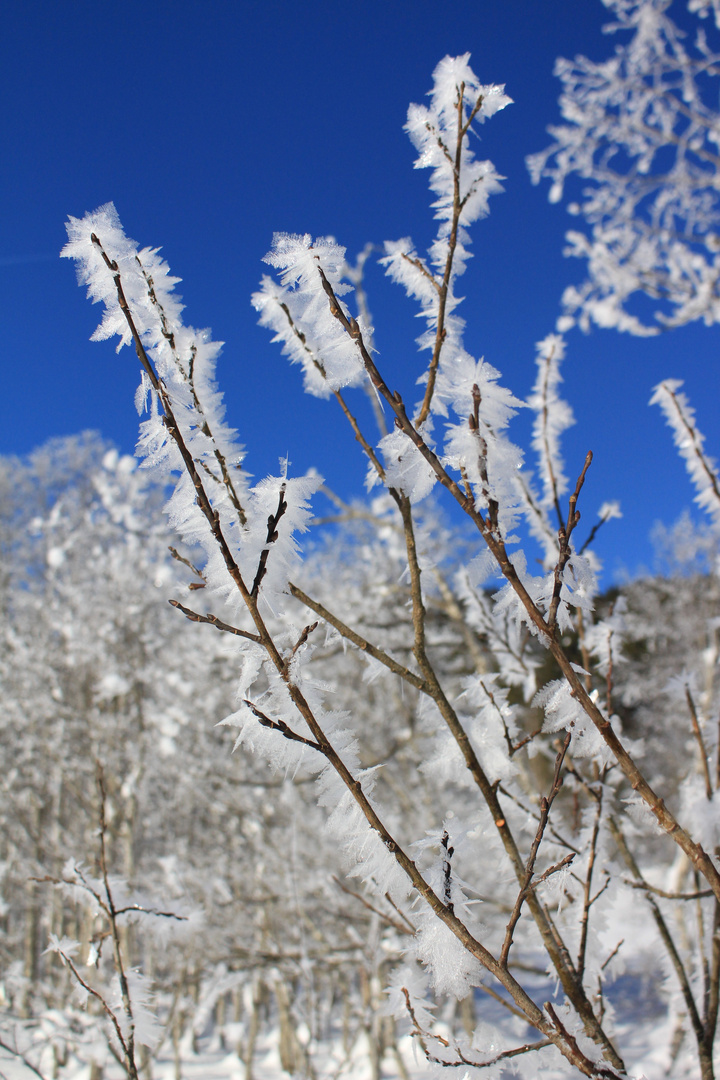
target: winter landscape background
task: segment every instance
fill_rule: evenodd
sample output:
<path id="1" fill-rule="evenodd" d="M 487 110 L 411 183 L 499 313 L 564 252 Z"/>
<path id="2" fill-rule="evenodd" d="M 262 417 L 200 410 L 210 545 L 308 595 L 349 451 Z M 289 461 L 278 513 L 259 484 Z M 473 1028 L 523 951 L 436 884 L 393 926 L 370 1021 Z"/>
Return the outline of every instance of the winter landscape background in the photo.
<path id="1" fill-rule="evenodd" d="M 11 4 L 3 47 L 6 221 L 0 256 L 6 381 L 0 434 L 3 750 L 0 862 L 0 1073 L 10 1078 L 419 1077 L 714 1077 L 720 989 L 718 638 L 720 484 L 712 454 L 720 439 L 717 392 L 720 10 L 714 3 L 637 0 L 538 5 L 514 0 L 498 9 L 458 3 L 441 16 L 432 5 L 274 6 L 42 7 L 42 20 Z M 587 55 L 564 69 L 561 129 L 555 57 Z M 96 309 L 82 302 L 69 265 L 55 256 L 71 257 Z"/>

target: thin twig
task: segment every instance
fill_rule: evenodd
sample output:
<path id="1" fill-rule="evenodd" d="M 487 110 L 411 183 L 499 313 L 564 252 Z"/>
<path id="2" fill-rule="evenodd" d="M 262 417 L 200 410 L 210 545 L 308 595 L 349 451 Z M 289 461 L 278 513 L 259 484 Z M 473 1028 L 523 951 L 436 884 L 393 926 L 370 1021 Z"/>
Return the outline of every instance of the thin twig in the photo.
<path id="1" fill-rule="evenodd" d="M 711 889 L 688 892 L 670 892 L 651 885 L 645 881 L 630 881 L 626 879 L 624 883 L 635 889 L 641 890 L 645 892 L 651 893 L 665 899 L 680 901 L 692 901 L 712 896 L 713 893 Z"/>
<path id="2" fill-rule="evenodd" d="M 384 480 L 385 471 L 374 449 L 362 432 L 357 420 L 350 410 L 344 398 L 339 390 L 334 390 L 333 394 L 351 426 L 356 438 L 378 474 L 380 480 Z M 306 336 L 296 324 L 286 303 L 275 297 L 277 303 L 284 313 L 293 334 L 301 344 L 313 365 L 323 380 L 327 381 L 326 369 L 321 359 L 315 356 L 307 344 Z M 371 386 L 369 391 L 373 396 L 374 408 L 377 403 L 376 418 L 381 431 L 386 434 L 386 426 L 381 407 L 374 396 L 376 392 Z"/>
<path id="3" fill-rule="evenodd" d="M 130 1032 L 127 1042 L 123 1036 L 121 1028 L 116 1016 L 102 995 L 82 978 L 72 961 L 65 953 L 59 953 L 81 987 L 89 994 L 99 1001 L 104 1011 L 110 1020 L 125 1057 L 125 1066 L 129 1076 L 134 1080 L 138 1080 L 137 1072 L 134 1061 L 133 1049 L 131 1041 L 133 1034 L 133 1027 Z"/>
<path id="4" fill-rule="evenodd" d="M 704 1029 L 686 970 L 667 924 L 652 894 L 653 890 L 648 888 L 639 867 L 632 854 L 622 831 L 614 818 L 609 816 L 608 824 L 614 840 L 626 865 L 635 879 L 645 891 L 646 899 L 649 905 L 660 936 L 678 978 L 683 996 L 699 1049 L 703 1046 L 705 1035 Z"/>
<path id="5" fill-rule="evenodd" d="M 253 702 L 248 699 L 244 699 L 244 703 L 258 720 L 261 725 L 281 733 L 286 739 L 299 742 L 308 746 L 317 751 L 323 752 L 322 746 L 316 741 L 307 738 L 294 731 L 282 720 L 275 721 L 271 719 L 256 706 Z"/>
<path id="6" fill-rule="evenodd" d="M 185 565 L 199 578 L 204 582 L 206 582 L 206 578 L 202 571 L 195 566 L 191 561 L 181 555 L 171 544 L 168 549 L 175 560 Z"/>
<path id="7" fill-rule="evenodd" d="M 584 976 L 590 911 L 591 906 L 594 901 L 591 897 L 591 888 L 597 850 L 597 846 L 603 805 L 602 795 L 603 789 L 601 784 L 598 789 L 599 796 L 596 802 L 595 818 L 591 836 L 587 867 L 583 889 L 583 903 L 580 940 L 578 951 L 577 969 L 580 977 Z"/>
<path id="8" fill-rule="evenodd" d="M 364 286 L 364 272 L 365 264 L 373 251 L 379 249 L 373 243 L 369 242 L 365 246 L 362 252 L 358 255 L 355 266 L 347 265 L 347 275 L 353 283 L 355 290 L 355 297 L 359 315 L 366 327 L 371 327 L 373 322 L 368 303 L 367 296 Z M 370 402 L 381 439 L 388 433 L 388 429 L 380 397 L 368 379 L 363 385 Z M 373 346 L 372 335 L 366 334 L 368 347 L 372 350 Z"/>
<path id="9" fill-rule="evenodd" d="M 568 732 L 556 759 L 553 780 L 548 796 L 543 796 L 540 806 L 540 817 L 534 840 L 525 866 L 524 877 L 508 923 L 499 959 L 501 966 L 507 967 L 509 954 L 513 941 L 514 932 L 521 915 L 523 905 L 530 894 L 535 864 L 546 827 L 552 805 L 562 786 L 562 767 L 570 742 L 571 736 Z M 572 853 L 563 860 L 563 865 L 573 858 Z"/>
<path id="10" fill-rule="evenodd" d="M 314 623 L 306 625 L 302 630 L 300 635 L 296 643 L 291 650 L 291 657 L 294 657 L 298 651 L 307 641 L 310 634 L 318 627 L 318 623 L 316 620 Z"/>
<path id="11" fill-rule="evenodd" d="M 454 160 L 442 141 L 438 136 L 438 142 L 453 167 L 453 205 L 451 223 L 447 241 L 448 247 L 442 282 L 438 289 L 438 307 L 434 348 L 427 374 L 427 380 L 424 398 L 416 420 L 416 427 L 420 428 L 426 420 L 430 411 L 440 359 L 440 354 L 446 338 L 445 314 L 452 276 L 453 263 L 457 242 L 460 216 L 465 202 L 460 195 L 460 172 L 464 139 L 473 120 L 482 106 L 483 94 L 479 95 L 470 112 L 467 121 L 463 124 L 464 102 L 464 83 L 458 88 L 457 111 L 457 133 Z"/>
<path id="12" fill-rule="evenodd" d="M 592 527 L 590 532 L 585 540 L 578 550 L 578 554 L 583 554 L 592 544 L 599 530 L 610 518 L 608 517 L 601 517 Z"/>
<path id="13" fill-rule="evenodd" d="M 458 1060 L 449 1060 L 435 1056 L 431 1053 L 426 1040 L 431 1039 L 439 1043 L 445 1048 L 450 1049 L 450 1042 L 442 1036 L 428 1032 L 420 1027 L 407 988 L 402 986 L 401 990 L 405 998 L 407 1010 L 412 1022 L 413 1028 L 411 1033 L 417 1040 L 427 1060 L 432 1063 L 447 1067 L 469 1066 L 480 1069 L 494 1065 L 500 1061 L 510 1059 L 551 1045 L 551 1040 L 545 1039 L 501 1052 L 492 1058 L 482 1061 L 467 1058 L 457 1046 L 453 1048 Z"/>
<path id="14" fill-rule="evenodd" d="M 259 589 L 267 571 L 267 563 L 271 546 L 279 539 L 278 526 L 280 521 L 287 509 L 288 505 L 285 496 L 286 486 L 284 482 L 280 487 L 277 510 L 268 516 L 266 542 L 260 555 L 258 566 L 250 593 L 255 600 L 258 595 Z"/>
<path id="15" fill-rule="evenodd" d="M 237 514 L 241 526 L 245 526 L 247 522 L 246 516 L 229 473 L 225 456 L 217 445 L 204 410 L 198 396 L 194 378 L 194 367 L 196 355 L 196 347 L 194 342 L 191 346 L 187 372 L 183 367 L 176 346 L 175 338 L 168 322 L 163 308 L 156 295 L 153 279 L 148 274 L 139 257 L 135 256 L 148 289 L 148 295 L 152 304 L 157 308 L 161 324 L 161 331 L 170 347 L 178 369 L 189 386 L 196 411 L 201 420 L 200 428 L 205 436 L 211 441 L 215 458 L 219 465 L 222 476 L 222 481 L 214 477 L 218 483 L 222 483 L 225 487 L 231 502 Z M 202 462 L 203 467 L 210 471 L 206 464 Z"/>
<path id="16" fill-rule="evenodd" d="M 389 892 L 385 892 L 385 898 L 388 902 L 391 905 L 413 934 L 417 932 L 417 929 L 407 916 L 392 898 Z"/>
<path id="17" fill-rule="evenodd" d="M 100 847 L 100 866 L 107 905 L 105 909 L 108 915 L 115 968 L 120 987 L 122 1005 L 127 1021 L 128 1031 L 127 1038 L 121 1042 L 125 1056 L 125 1062 L 130 1080 L 138 1080 L 135 1058 L 135 1024 L 131 999 L 121 948 L 117 914 L 111 889 L 107 865 L 106 846 L 106 797 L 103 768 L 99 760 L 96 765 L 96 779 L 99 797 L 99 807 L 100 827 L 99 831 Z M 119 1032 L 119 1026 L 116 1021 L 115 1026 Z M 82 982 L 76 971 L 77 978 Z"/>
<path id="18" fill-rule="evenodd" d="M 24 1053 L 8 1044 L 0 1036 L 0 1048 L 17 1058 L 27 1068 L 31 1071 L 41 1080 L 46 1080 L 44 1074 L 26 1057 Z"/>
<path id="19" fill-rule="evenodd" d="M 570 543 L 572 534 L 580 519 L 580 514 L 576 508 L 578 499 L 588 470 L 592 462 L 593 453 L 589 451 L 586 456 L 584 464 L 575 486 L 574 492 L 570 497 L 566 524 L 560 526 L 558 535 L 559 543 L 559 556 L 554 572 L 554 584 L 553 593 L 548 612 L 547 625 L 553 629 L 557 620 L 557 614 L 560 603 L 565 568 L 572 555 L 572 551 Z"/>
<path id="20" fill-rule="evenodd" d="M 323 605 L 310 597 L 291 581 L 288 588 L 293 596 L 332 626 L 345 638 L 353 643 L 362 651 L 377 660 L 390 670 L 421 691 L 425 685 L 425 680 L 397 662 L 390 656 L 349 627 Z"/>
<path id="21" fill-rule="evenodd" d="M 700 759 L 705 785 L 706 797 L 710 802 L 713 797 L 713 792 L 707 753 L 693 697 L 688 685 L 685 690 L 686 699 L 691 719 L 691 723 L 694 736 L 698 744 L 700 755 Z"/>
<path id="22" fill-rule="evenodd" d="M 415 931 L 411 924 L 407 925 L 393 918 L 378 908 L 360 894 L 352 890 L 342 883 L 334 874 L 332 879 L 343 892 L 355 898 L 369 910 L 380 917 L 384 921 L 403 935 L 414 935 Z"/>
<path id="23" fill-rule="evenodd" d="M 179 610 L 184 614 L 189 621 L 200 623 L 206 623 L 213 626 L 220 631 L 235 635 L 257 643 L 261 642 L 259 635 L 246 631 L 242 630 L 224 622 L 211 613 L 203 615 L 188 608 L 175 599 L 169 599 L 170 605 Z"/>
<path id="24" fill-rule="evenodd" d="M 621 939 L 616 946 L 608 956 L 601 966 L 600 970 L 604 972 L 613 959 L 618 953 L 623 944 L 625 939 Z"/>
<path id="25" fill-rule="evenodd" d="M 572 1047 L 587 1070 L 586 1075 L 597 1077 L 606 1077 L 612 1080 L 616 1080 L 617 1074 L 610 1070 L 598 1065 L 593 1062 L 581 1051 L 575 1038 L 570 1033 L 559 1018 L 555 1010 L 550 1002 L 546 1002 L 544 1007 L 550 1016 L 556 1028 L 564 1037 L 570 1046 Z"/>

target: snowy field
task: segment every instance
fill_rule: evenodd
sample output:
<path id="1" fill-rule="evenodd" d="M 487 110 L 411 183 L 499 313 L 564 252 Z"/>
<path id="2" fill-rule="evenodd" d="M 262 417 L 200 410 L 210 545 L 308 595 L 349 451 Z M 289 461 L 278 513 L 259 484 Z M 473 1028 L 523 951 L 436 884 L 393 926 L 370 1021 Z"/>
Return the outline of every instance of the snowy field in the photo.
<path id="1" fill-rule="evenodd" d="M 145 1075 L 161 1080 L 247 1080 L 248 1073 L 238 1054 L 227 1048 L 234 1034 L 239 1037 L 241 1032 L 234 1032 L 230 1024 L 226 1030 L 224 1048 L 216 1036 L 198 1038 L 194 1052 L 187 1039 L 181 1045 L 179 1063 L 169 1047 L 161 1047 Z M 373 1075 L 366 1040 L 360 1037 L 347 1053 L 338 1045 L 314 1050 L 312 1062 L 315 1076 L 320 1080 L 372 1080 Z M 386 1052 L 381 1063 L 382 1080 L 406 1080 L 407 1076 L 420 1080 L 431 1075 L 431 1069 L 413 1045 L 410 1037 L 400 1039 L 397 1050 L 403 1060 L 399 1063 L 394 1052 Z M 36 1050 L 30 1049 L 26 1056 L 39 1068 L 37 1072 L 6 1051 L 0 1049 L 0 1075 L 8 1080 L 28 1080 L 39 1073 L 48 1080 L 53 1076 L 52 1051 L 39 1055 Z M 259 1042 L 253 1061 L 252 1076 L 258 1080 L 286 1080 L 290 1074 L 282 1068 L 279 1054 L 277 1032 L 272 1032 Z M 56 1073 L 63 1080 L 91 1080 L 91 1066 L 72 1060 Z M 104 1065 L 103 1080 L 125 1080 L 126 1072 L 110 1059 Z"/>

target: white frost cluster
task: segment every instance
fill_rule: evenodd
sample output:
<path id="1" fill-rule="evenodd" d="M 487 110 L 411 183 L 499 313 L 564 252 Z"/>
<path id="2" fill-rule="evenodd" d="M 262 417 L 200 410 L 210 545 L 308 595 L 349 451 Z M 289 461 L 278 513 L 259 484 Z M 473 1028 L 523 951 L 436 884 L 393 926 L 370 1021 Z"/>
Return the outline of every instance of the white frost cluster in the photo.
<path id="1" fill-rule="evenodd" d="M 430 1000 L 427 975 L 419 965 L 403 964 L 392 972 L 385 991 L 388 999 L 384 1011 L 399 1020 L 408 1020 L 408 998 L 417 1023 L 422 1030 L 429 1030 L 434 1021 L 433 1013 L 436 1008 L 436 1003 Z M 407 991 L 407 999 L 403 991 Z"/>
<path id="2" fill-rule="evenodd" d="M 598 672 L 604 676 L 617 664 L 623 662 L 622 647 L 626 636 L 625 615 L 627 604 L 625 597 L 621 596 L 615 602 L 612 614 L 592 625 L 587 628 L 585 634 L 585 645 L 589 653 L 595 658 Z"/>
<path id="3" fill-rule="evenodd" d="M 698 14 L 700 18 L 707 18 L 711 11 L 713 14 L 716 27 L 720 30 L 720 0 L 689 0 L 688 6 L 688 10 Z"/>
<path id="4" fill-rule="evenodd" d="M 386 486 L 402 491 L 414 503 L 419 502 L 427 496 L 435 485 L 437 479 L 434 470 L 413 442 L 400 430 L 394 429 L 382 438 L 379 444 L 383 457 Z M 428 423 L 424 432 L 424 440 L 431 449 L 435 448 L 431 433 L 431 428 Z M 377 471 L 370 466 L 367 481 L 368 487 L 377 483 Z"/>
<path id="5" fill-rule="evenodd" d="M 452 995 L 461 1001 L 482 979 L 482 967 L 444 922 L 439 919 L 426 904 L 420 902 L 420 907 L 414 918 L 417 929 L 412 951 L 428 972 L 431 985 L 436 993 Z M 465 837 L 462 826 L 454 819 L 451 828 L 446 824 L 444 833 L 448 844 L 443 846 L 440 833 L 431 835 L 414 845 L 420 850 L 429 848 L 439 850 L 439 855 L 424 874 L 425 879 L 438 897 L 451 904 L 456 915 L 477 939 L 483 931 L 473 914 L 473 906 L 467 895 L 468 886 L 456 873 L 454 863 L 462 847 Z"/>
<path id="6" fill-rule="evenodd" d="M 456 190 L 463 204 L 460 219 L 461 233 L 456 254 L 456 273 L 461 273 L 468 255 L 466 227 L 488 213 L 488 197 L 502 190 L 499 177 L 492 162 L 476 160 L 465 134 L 459 174 L 454 173 L 454 154 L 459 126 L 466 123 L 469 113 L 479 107 L 475 118 L 481 122 L 513 102 L 504 92 L 504 86 L 481 84 L 469 65 L 470 53 L 457 57 L 446 56 L 434 70 L 430 106 L 410 104 L 406 129 L 418 153 L 415 168 L 432 168 L 430 187 L 437 197 L 434 207 L 437 217 L 442 223 L 437 237 L 430 251 L 430 264 L 444 271 Z"/>
<path id="7" fill-rule="evenodd" d="M 299 235 L 275 233 L 273 247 L 264 260 L 281 273 L 279 284 L 267 276 L 262 279 L 260 291 L 253 294 L 252 304 L 260 313 L 259 323 L 276 332 L 273 340 L 283 343 L 283 352 L 303 368 L 306 391 L 323 399 L 344 387 L 360 385 L 366 377 L 363 361 L 356 339 L 350 336 L 332 312 L 323 284 L 323 275 L 338 299 L 352 290 L 351 286 L 341 281 L 345 265 L 345 249 L 330 238 L 319 238 L 313 241 L 309 234 Z M 371 336 L 371 328 L 358 324 L 365 336 Z"/>
<path id="8" fill-rule="evenodd" d="M 559 325 L 564 330 L 577 322 L 586 330 L 592 323 L 640 335 L 657 334 L 661 328 L 701 319 L 708 325 L 720 321 L 720 196 L 718 192 L 718 148 L 720 144 L 720 118 L 717 110 L 720 49 L 709 45 L 707 25 L 688 35 L 674 23 L 667 10 L 670 4 L 656 0 L 603 0 L 617 20 L 608 28 L 623 39 L 611 57 L 597 62 L 582 56 L 557 60 L 555 72 L 564 85 L 559 102 L 564 123 L 550 128 L 553 144 L 527 159 L 533 182 L 550 179 L 549 201 L 560 201 L 567 181 L 573 180 L 573 197 L 567 209 L 585 220 L 588 229 L 568 231 L 566 254 L 587 260 L 587 277 L 581 285 L 568 287 L 563 296 L 565 314 Z M 705 16 L 712 6 L 717 20 L 717 0 L 690 0 L 689 9 Z M 643 293 L 657 303 L 657 309 L 644 318 L 634 300 Z"/>
<path id="9" fill-rule="evenodd" d="M 570 608 L 577 608 L 588 614 L 592 611 L 594 599 L 597 592 L 597 581 L 592 562 L 588 557 L 573 551 L 565 564 L 561 580 L 556 618 L 560 631 L 571 630 L 574 625 Z M 525 552 L 518 551 L 511 554 L 510 558 L 518 578 L 536 607 L 545 614 L 550 612 L 555 590 L 555 571 L 550 571 L 542 577 L 528 573 Z M 495 595 L 497 614 L 507 616 L 521 625 L 525 625 L 534 635 L 538 635 L 538 629 L 524 605 L 522 599 L 508 581 Z"/>
<path id="10" fill-rule="evenodd" d="M 509 702 L 509 689 L 500 684 L 498 673 L 488 673 L 481 676 L 474 675 L 463 679 L 464 691 L 463 700 L 475 708 L 475 713 L 466 721 L 465 728 L 486 774 L 492 782 L 508 782 L 518 771 L 509 754 L 508 740 L 516 740 L 519 731 L 515 715 L 515 709 Z"/>
<path id="11" fill-rule="evenodd" d="M 504 434 L 511 419 L 523 404 L 498 382 L 500 373 L 483 359 L 476 362 L 462 350 L 446 357 L 438 378 L 436 410 L 440 411 L 450 404 L 461 422 L 447 425 L 444 461 L 448 467 L 465 475 L 473 487 L 477 510 L 485 511 L 491 502 L 498 503 L 498 514 L 503 534 L 507 537 L 515 526 L 521 505 L 516 476 L 523 460 L 521 451 Z M 469 417 L 477 413 L 477 427 L 470 428 Z"/>
<path id="12" fill-rule="evenodd" d="M 427 328 L 418 340 L 421 350 L 436 351 L 441 316 L 444 333 L 432 406 L 433 413 L 447 418 L 449 408 L 460 418 L 460 423 L 448 424 L 443 459 L 444 464 L 457 472 L 464 471 L 473 487 L 478 509 L 484 510 L 493 499 L 502 507 L 504 530 L 512 529 L 516 471 L 523 457 L 503 434 L 509 420 L 521 403 L 498 383 L 498 372 L 483 360 L 475 361 L 463 347 L 464 321 L 455 313 L 460 300 L 454 293 L 454 280 L 463 273 L 470 254 L 468 226 L 487 213 L 489 196 L 502 190 L 500 178 L 491 162 L 476 160 L 466 130 L 471 118 L 481 122 L 512 102 L 501 86 L 481 84 L 469 65 L 469 54 L 442 60 L 434 72 L 429 106 L 413 104 L 409 107 L 406 129 L 418 153 L 415 168 L 432 168 L 430 187 L 437 197 L 433 205 L 440 226 L 426 261 L 418 255 L 410 238 L 386 242 L 383 263 L 389 276 L 404 287 L 409 296 L 419 302 Z M 478 428 L 471 431 L 467 423 L 472 413 L 478 412 Z M 457 215 L 457 243 L 451 253 L 452 225 Z"/>
<path id="13" fill-rule="evenodd" d="M 560 438 L 565 431 L 575 423 L 572 407 L 559 395 L 559 387 L 562 381 L 560 367 L 565 355 L 565 342 L 560 334 L 551 334 L 537 344 L 537 378 L 527 403 L 535 413 L 532 444 L 540 465 L 540 476 L 543 487 L 541 502 L 542 508 L 551 508 L 569 487 L 560 451 Z"/>
<path id="14" fill-rule="evenodd" d="M 118 291 L 119 284 L 141 343 L 160 380 L 160 393 L 166 395 L 190 457 L 194 462 L 248 588 L 252 588 L 262 551 L 269 549 L 266 572 L 259 586 L 259 595 L 272 611 L 280 607 L 290 568 L 297 563 L 298 551 L 294 534 L 305 529 L 310 516 L 308 500 L 322 481 L 318 476 L 290 480 L 284 474 L 266 479 L 251 489 L 241 468 L 244 452 L 236 440 L 236 433 L 226 425 L 222 397 L 215 384 L 215 366 L 221 345 L 211 340 L 209 330 L 198 331 L 182 324 L 182 305 L 173 290 L 179 279 L 171 276 L 157 249 L 141 249 L 125 235 L 114 206 L 110 203 L 80 219 L 70 217 L 67 226 L 69 240 L 61 254 L 76 259 L 79 281 L 87 285 L 89 298 L 104 305 L 103 318 L 93 337 L 100 340 L 116 335 L 120 338 L 118 349 L 134 340 Z M 146 465 L 168 474 L 180 474 L 167 510 L 172 525 L 190 545 L 200 544 L 207 556 L 206 576 L 208 588 L 240 602 L 206 516 L 198 509 L 196 489 L 165 421 L 164 409 L 144 369 L 136 400 L 139 412 L 149 406 L 149 418 L 142 423 L 138 449 Z M 277 538 L 268 539 L 268 518 L 279 511 L 281 495 L 286 505 L 276 525 Z"/>
<path id="15" fill-rule="evenodd" d="M 611 763 L 615 759 L 597 729 L 578 701 L 573 697 L 570 685 L 563 679 L 548 683 L 537 694 L 532 705 L 542 708 L 545 713 L 544 732 L 553 733 L 565 730 L 571 734 L 570 753 L 577 758 L 593 757 L 602 765 Z M 578 674 L 585 674 L 582 669 L 577 668 Z"/>
<path id="16" fill-rule="evenodd" d="M 706 455 L 704 448 L 704 437 L 696 426 L 694 409 L 690 405 L 686 395 L 679 390 L 683 384 L 681 380 L 665 380 L 654 388 L 650 403 L 659 405 L 673 431 L 674 442 L 685 461 L 688 473 L 696 489 L 695 502 L 708 513 L 716 530 L 720 527 L 720 482 L 715 461 Z"/>
<path id="17" fill-rule="evenodd" d="M 163 1029 L 154 1012 L 154 997 L 150 989 L 150 980 L 137 970 L 132 969 L 126 973 L 127 986 L 132 1010 L 132 1032 L 136 1042 L 154 1050 L 163 1036 Z M 124 1039 L 128 1040 L 131 1030 L 130 1020 L 125 1011 L 119 980 L 116 976 L 112 982 L 109 1006 L 116 1018 Z"/>
<path id="18" fill-rule="evenodd" d="M 487 637 L 493 644 L 493 657 L 499 668 L 499 675 L 507 685 L 522 688 L 524 701 L 530 701 L 536 690 L 536 672 L 539 661 L 537 654 L 524 648 L 525 633 L 521 623 L 515 618 L 507 616 L 481 587 L 493 566 L 492 556 L 487 552 L 473 560 L 468 567 L 460 570 L 456 576 L 456 591 L 463 604 L 466 621 L 480 637 Z"/>

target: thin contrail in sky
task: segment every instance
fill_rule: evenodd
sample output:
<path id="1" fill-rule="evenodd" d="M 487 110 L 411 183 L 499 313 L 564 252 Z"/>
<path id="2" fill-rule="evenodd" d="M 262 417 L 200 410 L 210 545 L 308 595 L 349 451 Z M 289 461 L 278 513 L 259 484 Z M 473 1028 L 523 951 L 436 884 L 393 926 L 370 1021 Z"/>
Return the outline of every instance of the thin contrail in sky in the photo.
<path id="1" fill-rule="evenodd" d="M 0 256 L 0 268 L 12 267 L 27 264 L 54 260 L 60 257 L 56 254 L 45 253 L 43 254 L 34 254 L 18 255 Z"/>

